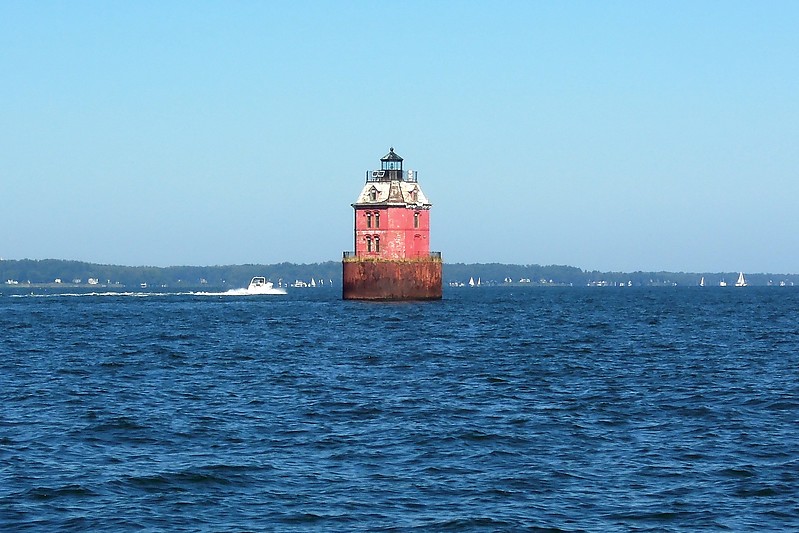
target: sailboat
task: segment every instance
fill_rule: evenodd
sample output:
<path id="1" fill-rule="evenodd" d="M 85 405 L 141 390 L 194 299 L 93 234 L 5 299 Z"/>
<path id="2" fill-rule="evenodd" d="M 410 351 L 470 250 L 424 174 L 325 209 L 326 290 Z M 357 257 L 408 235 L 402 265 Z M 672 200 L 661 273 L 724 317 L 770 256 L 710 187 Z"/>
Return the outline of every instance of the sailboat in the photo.
<path id="1" fill-rule="evenodd" d="M 739 275 L 738 279 L 735 284 L 736 287 L 743 287 L 747 286 L 743 272 L 740 272 Z"/>
<path id="2" fill-rule="evenodd" d="M 469 284 L 470 287 L 474 287 L 475 285 L 475 281 L 474 283 L 473 277 L 470 277 Z"/>
<path id="3" fill-rule="evenodd" d="M 699 284 L 700 287 L 704 287 L 705 285 L 705 281 L 704 277 L 701 277 Z"/>

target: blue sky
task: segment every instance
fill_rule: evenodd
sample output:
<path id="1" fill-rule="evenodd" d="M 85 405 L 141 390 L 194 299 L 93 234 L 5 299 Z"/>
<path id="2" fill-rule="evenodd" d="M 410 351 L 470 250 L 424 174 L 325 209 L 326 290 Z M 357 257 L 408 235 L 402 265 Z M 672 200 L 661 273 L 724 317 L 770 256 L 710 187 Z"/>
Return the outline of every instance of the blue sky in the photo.
<path id="1" fill-rule="evenodd" d="M 420 184 L 433 203 L 431 245 L 446 261 L 560 264 L 603 270 L 799 272 L 799 96 L 799 2 L 359 2 L 30 2 L 0 1 L 0 258 L 58 258 L 127 265 L 204 265 L 338 260 L 353 244 L 352 207 L 368 171 L 392 145 L 419 174 Z"/>

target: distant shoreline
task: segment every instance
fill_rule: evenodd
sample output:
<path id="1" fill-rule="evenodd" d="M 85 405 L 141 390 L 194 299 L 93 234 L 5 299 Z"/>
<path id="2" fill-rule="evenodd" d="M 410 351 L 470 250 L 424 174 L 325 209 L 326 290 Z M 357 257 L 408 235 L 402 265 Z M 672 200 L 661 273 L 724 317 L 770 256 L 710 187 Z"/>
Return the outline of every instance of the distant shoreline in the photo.
<path id="1" fill-rule="evenodd" d="M 340 261 L 305 264 L 289 263 L 209 266 L 137 267 L 98 264 L 78 261 L 53 259 L 39 260 L 15 260 L 1 259 L 0 264 L 0 288 L 81 289 L 92 288 L 108 290 L 128 288 L 175 289 L 209 289 L 246 287 L 253 276 L 263 276 L 278 284 L 341 287 L 342 266 Z M 470 282 L 486 286 L 698 286 L 703 277 L 707 287 L 718 286 L 723 282 L 732 287 L 739 272 L 609 272 L 591 271 L 564 265 L 522 265 L 495 263 L 444 263 L 443 273 L 445 286 L 469 286 Z M 753 286 L 782 285 L 786 286 L 799 285 L 799 274 L 746 273 L 747 284 Z"/>

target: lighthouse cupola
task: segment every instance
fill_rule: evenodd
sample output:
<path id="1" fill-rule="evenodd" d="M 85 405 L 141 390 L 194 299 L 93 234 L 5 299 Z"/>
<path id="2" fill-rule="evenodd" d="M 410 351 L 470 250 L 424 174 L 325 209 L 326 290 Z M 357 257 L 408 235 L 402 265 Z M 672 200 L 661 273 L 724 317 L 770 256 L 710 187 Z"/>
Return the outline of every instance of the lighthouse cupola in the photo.
<path id="1" fill-rule="evenodd" d="M 389 153 L 381 158 L 381 172 L 380 178 L 386 180 L 403 180 L 403 158 L 394 152 L 394 148 L 391 146 Z"/>

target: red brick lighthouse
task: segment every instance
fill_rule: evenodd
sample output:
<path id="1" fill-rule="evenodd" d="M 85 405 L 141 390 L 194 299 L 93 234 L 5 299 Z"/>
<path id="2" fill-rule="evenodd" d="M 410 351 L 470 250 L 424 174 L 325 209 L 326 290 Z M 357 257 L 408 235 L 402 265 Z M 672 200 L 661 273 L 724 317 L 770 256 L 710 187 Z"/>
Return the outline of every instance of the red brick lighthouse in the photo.
<path id="1" fill-rule="evenodd" d="M 344 252 L 343 265 L 343 298 L 370 300 L 419 300 L 442 299 L 442 262 L 440 252 L 430 252 L 429 245 L 431 204 L 419 186 L 416 171 L 403 171 L 403 159 L 392 148 L 381 160 L 381 170 L 367 171 L 365 186 L 353 206 L 355 217 L 355 252 Z"/>

